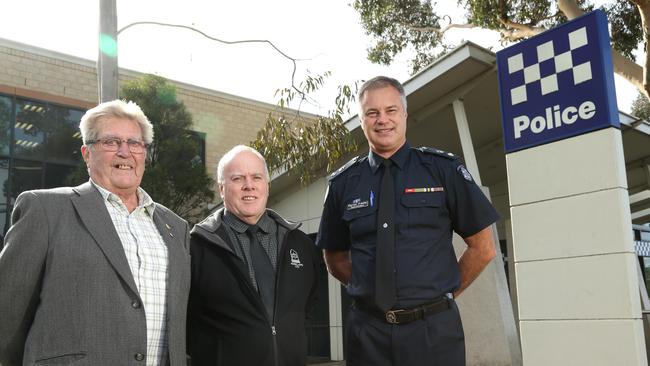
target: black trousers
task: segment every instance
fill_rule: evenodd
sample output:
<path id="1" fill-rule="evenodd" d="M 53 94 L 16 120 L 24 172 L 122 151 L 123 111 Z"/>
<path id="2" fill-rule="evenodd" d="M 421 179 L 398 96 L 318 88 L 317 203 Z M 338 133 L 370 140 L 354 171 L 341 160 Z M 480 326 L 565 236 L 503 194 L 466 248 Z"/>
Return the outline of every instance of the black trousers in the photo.
<path id="1" fill-rule="evenodd" d="M 454 301 L 452 306 L 446 310 L 407 324 L 393 325 L 364 312 L 352 306 L 348 314 L 345 333 L 346 351 L 346 366 L 466 366 L 465 355 L 464 335 L 459 312 Z"/>

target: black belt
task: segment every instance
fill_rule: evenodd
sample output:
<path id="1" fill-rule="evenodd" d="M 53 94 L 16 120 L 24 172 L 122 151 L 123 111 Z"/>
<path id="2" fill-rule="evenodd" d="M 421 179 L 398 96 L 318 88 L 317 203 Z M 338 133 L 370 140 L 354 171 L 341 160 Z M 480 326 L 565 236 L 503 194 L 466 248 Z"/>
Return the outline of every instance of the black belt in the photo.
<path id="1" fill-rule="evenodd" d="M 430 303 L 420 305 L 410 309 L 400 309 L 390 310 L 385 313 L 383 312 L 374 305 L 361 300 L 355 300 L 354 307 L 381 320 L 383 320 L 391 324 L 403 324 L 412 322 L 433 314 L 449 309 L 451 307 L 452 297 L 448 294 Z"/>

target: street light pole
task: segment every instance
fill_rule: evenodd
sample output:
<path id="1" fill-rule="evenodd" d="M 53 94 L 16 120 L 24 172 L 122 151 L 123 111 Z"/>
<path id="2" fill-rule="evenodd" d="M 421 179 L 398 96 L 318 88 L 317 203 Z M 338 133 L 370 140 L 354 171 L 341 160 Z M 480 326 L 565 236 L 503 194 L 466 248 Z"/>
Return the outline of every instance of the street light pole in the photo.
<path id="1" fill-rule="evenodd" d="M 118 77 L 117 40 L 117 21 L 116 0 L 100 0 L 99 23 L 99 51 L 97 65 L 99 97 L 99 103 L 117 99 Z"/>

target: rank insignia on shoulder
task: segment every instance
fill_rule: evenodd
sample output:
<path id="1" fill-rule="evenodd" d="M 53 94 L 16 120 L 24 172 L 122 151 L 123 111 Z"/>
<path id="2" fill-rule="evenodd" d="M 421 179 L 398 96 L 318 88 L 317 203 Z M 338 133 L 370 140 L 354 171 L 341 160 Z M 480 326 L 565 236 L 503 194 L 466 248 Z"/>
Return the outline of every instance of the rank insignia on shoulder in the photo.
<path id="1" fill-rule="evenodd" d="M 353 165 L 358 161 L 359 157 L 360 156 L 357 156 L 353 158 L 340 168 L 332 173 L 329 177 L 328 180 L 332 180 L 338 176 L 343 172 Z"/>
<path id="2" fill-rule="evenodd" d="M 464 179 L 470 182 L 474 181 L 473 180 L 471 175 L 464 165 L 463 166 L 462 164 L 457 167 L 457 171 L 462 175 Z"/>
<path id="3" fill-rule="evenodd" d="M 435 155 L 454 160 L 459 158 L 459 156 L 455 155 L 455 154 L 438 149 L 433 148 L 429 147 L 420 147 L 416 149 L 422 152 Z"/>

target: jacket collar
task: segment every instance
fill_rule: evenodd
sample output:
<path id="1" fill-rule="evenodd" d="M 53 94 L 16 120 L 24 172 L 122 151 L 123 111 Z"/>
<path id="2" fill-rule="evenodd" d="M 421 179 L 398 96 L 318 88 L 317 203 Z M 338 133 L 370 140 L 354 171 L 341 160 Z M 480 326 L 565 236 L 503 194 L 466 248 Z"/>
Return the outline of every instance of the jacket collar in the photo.
<path id="1" fill-rule="evenodd" d="M 403 169 L 406 163 L 410 146 L 407 141 L 389 158 L 398 169 Z M 375 174 L 381 165 L 384 158 L 380 156 L 371 150 L 368 154 L 368 161 L 372 172 Z"/>
<path id="2" fill-rule="evenodd" d="M 199 236 L 229 251 L 234 253 L 230 247 L 217 233 L 222 225 L 224 225 L 224 220 L 225 208 L 221 208 L 194 226 L 190 233 L 193 236 Z M 266 213 L 270 219 L 274 220 L 278 225 L 290 230 L 294 230 L 300 227 L 302 223 L 296 223 L 286 220 L 273 210 L 267 208 Z"/>

